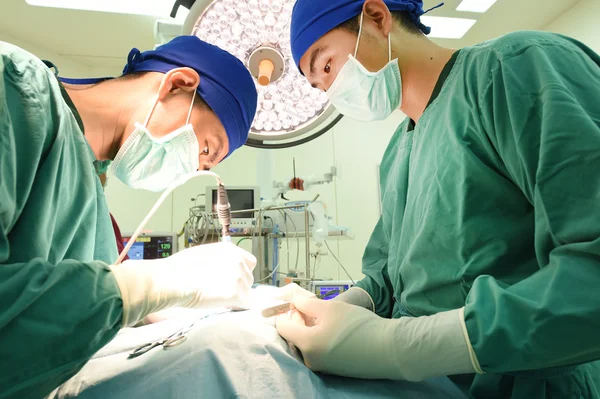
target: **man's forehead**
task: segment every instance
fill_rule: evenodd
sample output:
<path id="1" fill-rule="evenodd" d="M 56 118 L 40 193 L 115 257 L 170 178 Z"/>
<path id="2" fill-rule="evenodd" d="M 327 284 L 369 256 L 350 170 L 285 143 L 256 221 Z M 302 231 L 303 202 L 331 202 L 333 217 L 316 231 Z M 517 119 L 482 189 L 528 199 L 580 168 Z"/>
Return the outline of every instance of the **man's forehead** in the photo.
<path id="1" fill-rule="evenodd" d="M 335 48 L 334 44 L 330 38 L 333 34 L 335 30 L 326 33 L 315 41 L 308 49 L 301 58 L 300 62 L 300 66 L 303 73 L 307 76 L 310 74 L 310 67 L 327 49 Z"/>

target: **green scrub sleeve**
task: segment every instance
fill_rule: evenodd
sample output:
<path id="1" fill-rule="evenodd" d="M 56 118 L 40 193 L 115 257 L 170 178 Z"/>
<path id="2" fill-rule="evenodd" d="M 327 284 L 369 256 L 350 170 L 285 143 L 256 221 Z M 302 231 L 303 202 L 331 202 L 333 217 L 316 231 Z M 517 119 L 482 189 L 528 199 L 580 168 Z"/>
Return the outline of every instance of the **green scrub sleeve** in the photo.
<path id="1" fill-rule="evenodd" d="M 375 307 L 374 311 L 381 317 L 391 318 L 393 309 L 393 288 L 389 276 L 387 267 L 388 257 L 388 242 L 383 229 L 383 225 L 381 217 L 371 236 L 364 253 L 362 263 L 362 271 L 365 276 L 365 278 L 357 282 L 356 286 L 364 290 L 370 295 Z"/>
<path id="2" fill-rule="evenodd" d="M 10 244 L 10 230 L 17 218 L 17 203 L 21 199 L 16 194 L 16 181 L 29 179 L 25 169 L 18 173 L 10 156 L 4 156 L 0 162 L 1 177 L 0 182 L 0 271 L 0 375 L 0 397 L 38 398 L 43 397 L 79 370 L 89 358 L 112 339 L 121 328 L 122 300 L 116 280 L 106 264 L 102 262 L 83 263 L 73 260 L 66 260 L 54 265 L 40 258 L 18 263 L 8 263 L 10 258 L 23 258 L 28 254 L 12 254 L 18 249 Z M 3 149 L 0 154 L 11 154 Z"/>
<path id="3" fill-rule="evenodd" d="M 51 126 L 60 116 L 55 102 L 48 105 L 47 76 L 36 71 L 43 69 L 33 61 L 23 60 L 11 61 L 18 56 L 12 49 L 8 54 L 0 52 L 0 166 L 0 397 L 23 398 L 42 398 L 77 372 L 94 354 L 114 337 L 121 327 L 122 301 L 117 282 L 106 264 L 102 262 L 81 263 L 72 259 L 53 264 L 44 259 L 31 257 L 27 252 L 45 244 L 36 242 L 18 242 L 15 231 L 27 202 L 33 195 L 33 183 L 44 169 L 55 167 L 47 159 L 49 150 L 58 139 L 51 136 Z M 52 218 L 55 205 L 52 198 L 46 198 L 47 206 L 40 204 L 40 218 Z M 56 190 L 65 190 L 69 182 L 46 181 L 38 184 L 56 185 Z M 53 234 L 70 234 L 72 231 L 48 231 L 46 236 L 51 241 Z M 36 229 L 41 228 L 33 223 L 29 227 L 33 237 L 40 237 Z"/>
<path id="4" fill-rule="evenodd" d="M 502 172 L 520 188 L 531 204 L 535 225 L 535 235 L 532 240 L 540 270 L 519 283 L 509 286 L 489 276 L 480 276 L 474 283 L 467 299 L 465 317 L 469 337 L 483 371 L 506 372 L 571 365 L 600 359 L 600 174 L 600 58 L 580 43 L 561 38 L 528 46 L 508 57 L 500 60 L 487 70 L 490 75 L 489 86 L 480 94 L 481 122 L 499 156 Z M 516 267 L 507 263 L 506 268 Z"/>
<path id="5" fill-rule="evenodd" d="M 34 259 L 26 263 L 0 264 L 0 342 L 0 359 L 0 385 L 4 394 L 10 397 L 43 397 L 78 371 L 94 354 L 114 337 L 121 327 L 122 302 L 117 282 L 105 263 L 99 262 L 84 263 L 68 260 L 53 265 L 41 259 Z M 0 263 L 7 255 L 6 235 L 3 230 L 0 236 Z"/>

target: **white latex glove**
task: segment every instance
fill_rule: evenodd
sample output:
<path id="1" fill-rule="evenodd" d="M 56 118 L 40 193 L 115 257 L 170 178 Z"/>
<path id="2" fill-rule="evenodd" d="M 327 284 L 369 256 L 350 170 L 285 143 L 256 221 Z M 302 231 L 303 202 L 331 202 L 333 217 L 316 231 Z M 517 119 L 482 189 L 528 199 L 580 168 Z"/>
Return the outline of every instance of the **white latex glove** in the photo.
<path id="1" fill-rule="evenodd" d="M 368 292 L 358 287 L 353 287 L 334 298 L 334 300 L 344 302 L 352 305 L 359 306 L 368 310 L 375 313 L 375 307 L 374 302 Z"/>
<path id="2" fill-rule="evenodd" d="M 302 299 L 294 302 L 295 307 L 307 317 L 316 318 L 315 326 L 307 326 L 297 312 L 293 311 L 277 318 L 277 329 L 281 336 L 300 349 L 304 357 L 305 364 L 313 370 L 342 376 L 369 379 L 386 379 L 419 381 L 432 377 L 481 372 L 474 353 L 469 342 L 464 323 L 463 309 L 440 313 L 436 315 L 415 318 L 385 319 L 363 308 L 338 301 L 326 301 L 311 299 Z"/>
<path id="3" fill-rule="evenodd" d="M 217 243 L 189 248 L 165 259 L 149 260 L 130 260 L 118 265 L 111 266 L 121 292 L 123 301 L 123 326 L 133 326 L 150 314 L 172 307 L 202 308 L 217 307 L 228 307 L 247 308 L 250 291 L 253 281 L 252 271 L 256 265 L 256 257 L 231 243 Z"/>
<path id="4" fill-rule="evenodd" d="M 277 299 L 287 302 L 293 302 L 302 299 L 306 299 L 308 298 L 313 299 L 317 298 L 316 294 L 301 287 L 295 283 L 291 283 L 279 289 L 276 298 Z M 305 316 L 301 312 L 297 312 L 296 316 L 304 325 L 309 326 L 313 326 L 315 322 L 314 318 Z"/>
<path id="5" fill-rule="evenodd" d="M 279 288 L 276 294 L 276 298 L 283 301 L 290 302 L 304 298 L 316 298 L 316 295 L 312 292 L 300 287 L 300 286 L 295 283 L 291 283 Z"/>

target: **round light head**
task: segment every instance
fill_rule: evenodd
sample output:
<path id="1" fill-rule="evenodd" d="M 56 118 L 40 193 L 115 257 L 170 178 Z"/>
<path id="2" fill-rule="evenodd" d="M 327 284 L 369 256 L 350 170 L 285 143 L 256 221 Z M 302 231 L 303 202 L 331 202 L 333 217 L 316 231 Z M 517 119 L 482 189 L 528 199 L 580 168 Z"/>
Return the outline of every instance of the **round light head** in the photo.
<path id="1" fill-rule="evenodd" d="M 248 67 L 251 73 L 257 80 L 261 86 L 266 86 L 275 82 L 283 75 L 285 66 L 284 59 L 280 52 L 271 47 L 260 47 L 253 51 L 248 60 Z"/>
<path id="2" fill-rule="evenodd" d="M 256 116 L 250 132 L 250 139 L 261 140 L 286 140 L 301 135 L 312 134 L 320 129 L 331 128 L 333 119 L 339 120 L 339 116 L 330 104 L 325 93 L 312 87 L 309 83 L 299 72 L 292 58 L 289 38 L 291 14 L 296 0 L 197 0 L 190 12 L 182 30 L 183 35 L 190 33 L 209 43 L 214 44 L 236 56 L 245 64 L 255 78 L 259 98 Z"/>

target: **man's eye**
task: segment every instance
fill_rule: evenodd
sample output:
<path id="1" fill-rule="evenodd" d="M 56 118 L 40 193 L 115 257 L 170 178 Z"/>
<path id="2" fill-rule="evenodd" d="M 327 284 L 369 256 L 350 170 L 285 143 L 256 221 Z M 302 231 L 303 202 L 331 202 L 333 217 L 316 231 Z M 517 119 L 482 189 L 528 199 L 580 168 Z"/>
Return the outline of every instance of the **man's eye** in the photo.
<path id="1" fill-rule="evenodd" d="M 331 67 L 330 61 L 325 67 L 324 69 L 325 73 L 330 73 Z"/>
<path id="2" fill-rule="evenodd" d="M 203 156 L 204 155 L 208 155 L 209 153 L 209 148 L 207 144 L 202 151 Z"/>

